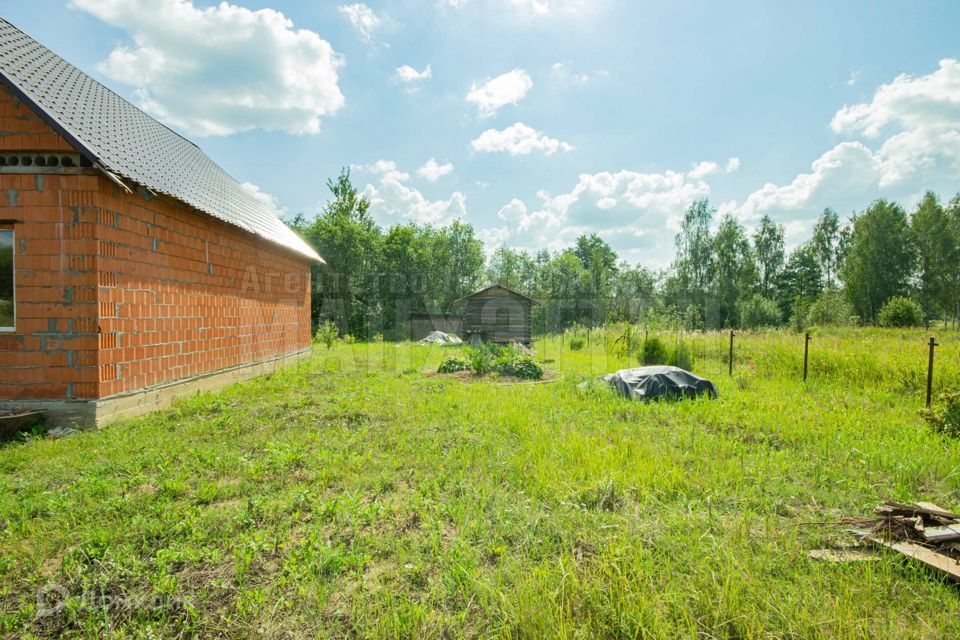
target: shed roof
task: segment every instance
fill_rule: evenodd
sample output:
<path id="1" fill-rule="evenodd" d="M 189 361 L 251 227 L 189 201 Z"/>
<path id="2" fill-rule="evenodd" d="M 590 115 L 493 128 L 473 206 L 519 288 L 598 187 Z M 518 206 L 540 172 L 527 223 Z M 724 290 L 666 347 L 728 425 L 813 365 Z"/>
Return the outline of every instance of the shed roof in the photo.
<path id="1" fill-rule="evenodd" d="M 303 240 L 193 143 L 171 130 L 30 37 L 0 17 L 0 81 L 98 167 L 144 186 L 155 192 L 168 195 L 200 211 L 311 259 L 322 262 L 322 258 Z"/>
<path id="2" fill-rule="evenodd" d="M 456 305 L 474 297 L 483 295 L 494 290 L 502 290 L 516 297 L 520 298 L 533 304 L 540 304 L 535 300 L 522 294 L 499 284 L 494 284 L 474 293 L 459 299 L 453 302 L 453 305 Z"/>

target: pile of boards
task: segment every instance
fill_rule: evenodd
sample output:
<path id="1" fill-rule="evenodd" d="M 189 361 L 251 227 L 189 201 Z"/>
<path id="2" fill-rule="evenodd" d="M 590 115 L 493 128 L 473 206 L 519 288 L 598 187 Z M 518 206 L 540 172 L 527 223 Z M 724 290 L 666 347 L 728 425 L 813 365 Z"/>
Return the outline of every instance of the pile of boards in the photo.
<path id="1" fill-rule="evenodd" d="M 871 544 L 891 549 L 943 573 L 952 580 L 960 583 L 960 515 L 941 508 L 931 503 L 921 502 L 910 504 L 888 502 L 874 509 L 875 518 L 853 521 L 849 522 L 857 527 L 850 532 Z"/>

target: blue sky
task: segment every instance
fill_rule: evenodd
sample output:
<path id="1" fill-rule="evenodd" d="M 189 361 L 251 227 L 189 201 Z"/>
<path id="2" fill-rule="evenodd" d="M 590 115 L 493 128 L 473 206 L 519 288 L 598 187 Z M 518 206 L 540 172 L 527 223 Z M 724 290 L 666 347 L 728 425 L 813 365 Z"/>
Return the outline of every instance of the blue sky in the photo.
<path id="1" fill-rule="evenodd" d="M 325 181 L 346 165 L 373 202 L 374 215 L 384 224 L 409 221 L 444 223 L 459 216 L 475 226 L 489 246 L 560 249 L 581 233 L 598 232 L 628 259 L 657 267 L 669 263 L 677 221 L 693 198 L 703 197 L 752 226 L 765 213 L 787 226 L 788 243 L 802 242 L 825 205 L 847 214 L 884 195 L 910 206 L 926 188 L 951 198 L 960 184 L 960 2 L 631 2 L 611 0 L 537 0 L 237 1 L 227 4 L 181 0 L 35 0 L 4 3 L 4 18 L 193 140 L 240 181 L 253 185 L 282 212 L 314 214 L 327 197 Z"/>

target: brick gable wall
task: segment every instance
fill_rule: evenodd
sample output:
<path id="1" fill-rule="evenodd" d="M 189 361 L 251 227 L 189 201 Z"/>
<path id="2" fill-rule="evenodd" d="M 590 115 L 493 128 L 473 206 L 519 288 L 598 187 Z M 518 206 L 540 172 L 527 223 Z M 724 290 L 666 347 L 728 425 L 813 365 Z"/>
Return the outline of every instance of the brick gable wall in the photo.
<path id="1" fill-rule="evenodd" d="M 143 190 L 131 194 L 89 169 L 29 169 L 34 173 L 14 173 L 11 167 L 0 168 L 0 222 L 14 220 L 17 321 L 16 333 L 0 333 L 0 399 L 97 399 L 304 350 L 310 346 L 309 264 L 305 259 L 163 196 L 157 197 Z M 0 153 L 14 151 L 74 152 L 70 144 L 0 86 Z"/>

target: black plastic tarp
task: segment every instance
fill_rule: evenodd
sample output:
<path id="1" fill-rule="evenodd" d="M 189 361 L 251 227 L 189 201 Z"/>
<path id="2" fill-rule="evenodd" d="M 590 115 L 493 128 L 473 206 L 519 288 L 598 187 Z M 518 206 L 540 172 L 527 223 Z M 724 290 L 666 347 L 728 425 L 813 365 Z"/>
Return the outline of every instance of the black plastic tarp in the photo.
<path id="1" fill-rule="evenodd" d="M 649 366 L 636 368 L 619 370 L 602 378 L 622 396 L 632 399 L 648 400 L 661 398 L 668 399 L 693 398 L 705 395 L 711 398 L 719 398 L 717 388 L 712 382 L 680 368 L 671 366 Z"/>

